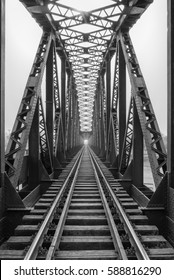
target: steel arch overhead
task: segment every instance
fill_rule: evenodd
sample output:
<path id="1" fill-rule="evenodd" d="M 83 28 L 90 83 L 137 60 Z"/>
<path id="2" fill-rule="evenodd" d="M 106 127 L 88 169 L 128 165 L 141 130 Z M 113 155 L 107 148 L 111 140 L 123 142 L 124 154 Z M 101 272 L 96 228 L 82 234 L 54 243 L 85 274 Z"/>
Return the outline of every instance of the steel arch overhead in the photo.
<path id="1" fill-rule="evenodd" d="M 66 72 L 72 72 L 78 97 L 80 132 L 92 132 L 92 126 L 95 94 L 97 87 L 98 77 L 106 72 L 105 66 L 107 65 L 108 57 L 112 57 L 115 51 L 116 33 L 121 28 L 127 29 L 131 28 L 136 21 L 144 12 L 153 1 L 151 0 L 145 0 L 141 1 L 137 0 L 130 1 L 120 0 L 106 0 L 103 5 L 99 0 L 92 3 L 93 7 L 86 9 L 83 4 L 82 8 L 75 6 L 74 1 L 59 0 L 46 1 L 34 0 L 30 1 L 24 0 L 20 0 L 35 19 L 44 30 L 52 30 L 55 32 L 57 49 L 56 50 L 66 64 Z M 104 115 L 107 125 L 104 125 L 108 133 L 110 117 L 110 110 L 107 105 L 104 110 Z M 106 100 L 106 93 L 104 99 L 110 103 L 110 86 L 107 82 L 107 100 Z M 64 112 L 62 110 L 62 119 L 64 134 L 65 138 L 65 128 L 66 128 Z M 116 118 L 114 115 L 114 123 L 116 126 Z M 108 66 L 108 78 L 109 76 L 109 64 Z M 65 94 L 65 88 L 62 97 L 63 98 Z M 104 139 L 108 142 L 108 136 Z M 120 132 L 122 137 L 123 139 L 123 133 Z M 65 103 L 63 107 L 67 105 Z M 61 93 L 63 92 L 63 87 Z"/>
<path id="2" fill-rule="evenodd" d="M 23 160 L 29 135 L 36 106 L 39 95 L 40 97 L 40 92 L 41 84 L 45 67 L 52 39 L 52 34 L 50 33 L 44 32 L 41 39 L 34 61 L 26 86 L 24 93 L 17 115 L 7 147 L 6 152 L 5 159 L 6 167 L 6 171 L 15 189 L 16 188 L 19 178 L 21 171 Z"/>
<path id="3" fill-rule="evenodd" d="M 125 32 L 123 33 L 119 33 L 119 36 L 121 43 L 125 59 L 129 74 L 132 88 L 132 93 L 134 98 L 138 113 L 142 130 L 144 137 L 146 145 L 148 155 L 151 166 L 153 176 L 156 188 L 157 188 L 167 169 L 166 163 L 167 161 L 167 157 L 165 148 L 161 134 L 158 125 L 152 105 L 150 99 L 146 85 L 135 53 L 133 45 L 130 38 L 129 33 Z"/>

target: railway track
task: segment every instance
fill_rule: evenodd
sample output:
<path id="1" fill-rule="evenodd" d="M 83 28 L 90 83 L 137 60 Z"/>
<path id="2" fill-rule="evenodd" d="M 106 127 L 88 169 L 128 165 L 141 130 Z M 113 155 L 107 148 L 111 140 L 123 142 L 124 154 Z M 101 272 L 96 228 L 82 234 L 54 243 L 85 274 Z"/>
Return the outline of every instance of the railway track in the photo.
<path id="1" fill-rule="evenodd" d="M 71 162 L 67 166 L 63 171 L 57 180 L 53 180 L 51 185 L 38 201 L 28 215 L 23 216 L 21 224 L 16 227 L 14 234 L 6 242 L 1 245 L 0 252 L 0 259 L 45 259 L 49 260 L 54 259 L 116 259 L 174 259 L 174 250 L 165 238 L 159 234 L 157 227 L 149 224 L 148 218 L 143 213 L 136 202 L 131 198 L 120 184 L 88 146 L 83 148 Z"/>

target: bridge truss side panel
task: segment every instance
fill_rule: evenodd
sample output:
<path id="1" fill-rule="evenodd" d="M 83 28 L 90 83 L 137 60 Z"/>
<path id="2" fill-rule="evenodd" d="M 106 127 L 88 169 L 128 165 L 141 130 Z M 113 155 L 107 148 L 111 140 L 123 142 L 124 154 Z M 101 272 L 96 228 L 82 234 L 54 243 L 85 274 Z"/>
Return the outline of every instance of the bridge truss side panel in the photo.
<path id="1" fill-rule="evenodd" d="M 174 71 L 174 52 L 173 54 L 174 46 L 174 5 L 173 1 L 169 0 L 168 3 L 168 163 L 168 168 L 170 185 L 173 189 L 174 187 L 174 144 L 173 146 L 174 140 L 174 126 L 173 122 L 174 116 L 174 105 L 173 107 L 174 101 L 174 93 L 173 95 L 174 89 L 174 77 L 173 79 Z"/>
<path id="2" fill-rule="evenodd" d="M 39 100 L 37 103 L 35 112 L 31 128 L 31 132 L 29 136 L 29 180 L 28 182 L 30 190 L 34 189 L 39 183 L 40 176 L 39 163 L 40 159 L 39 148 L 39 140 L 40 142 L 39 133 Z"/>
<path id="3" fill-rule="evenodd" d="M 119 52 L 119 86 L 118 84 L 119 91 L 118 89 L 119 97 L 119 137 L 119 151 L 121 152 L 123 148 L 124 137 L 126 126 L 126 66 L 124 57 L 120 42 L 118 44 L 120 45 L 118 46 Z M 120 161 L 120 157 L 121 155 L 119 153 L 119 163 Z"/>
<path id="4" fill-rule="evenodd" d="M 174 245 L 174 238 L 173 240 L 174 232 L 174 1 L 170 0 L 168 0 L 168 111 L 168 141 L 167 145 L 168 153 L 167 163 L 168 171 L 168 178 L 167 201 L 167 221 L 166 219 L 167 225 L 167 229 L 169 240 L 170 238 L 172 242 Z"/>
<path id="5" fill-rule="evenodd" d="M 0 42 L 1 46 L 0 53 L 0 159 L 1 157 L 0 166 L 0 174 L 1 186 L 3 186 L 4 178 L 4 171 L 5 167 L 4 160 L 4 144 L 5 146 L 4 139 L 5 117 L 5 1 L 3 0 L 0 4 L 0 18 L 1 22 L 0 33 Z"/>
<path id="6" fill-rule="evenodd" d="M 5 161 L 5 156 L 4 152 L 5 148 L 5 137 L 4 133 L 5 129 L 5 0 L 0 1 L 0 19 L 1 23 L 0 30 L 0 46 L 1 44 L 0 53 L 0 237 L 2 234 L 2 226 L 3 220 L 2 218 L 4 214 L 5 208 L 4 191 L 4 181 Z"/>
<path id="7" fill-rule="evenodd" d="M 133 183 L 136 187 L 141 188 L 143 185 L 143 152 L 144 154 L 143 145 L 143 136 L 137 110 L 135 102 L 133 107 L 134 109 L 133 128 L 134 126 L 133 143 Z"/>
<path id="8" fill-rule="evenodd" d="M 48 59 L 46 65 L 46 120 L 48 136 L 49 143 L 50 149 L 51 158 L 53 161 L 53 130 L 54 132 L 53 125 L 53 51 L 54 45 L 53 41 L 52 41 L 49 52 Z"/>
<path id="9" fill-rule="evenodd" d="M 43 32 L 24 91 L 24 92 L 14 124 L 7 147 L 6 153 L 4 156 L 4 104 L 2 107 L 2 102 L 4 102 L 4 67 L 2 62 L 1 75 L 1 138 L 1 175 L 6 170 L 8 181 L 9 179 L 9 187 L 14 194 L 13 202 L 17 208 L 24 206 L 25 196 L 31 195 L 31 199 L 27 198 L 27 203 L 25 206 L 28 207 L 34 196 L 32 193 L 39 194 L 40 181 L 45 180 L 49 181 L 54 175 L 56 170 L 61 168 L 61 162 L 65 161 L 65 135 L 69 138 L 68 145 L 71 143 L 69 150 L 73 149 L 80 144 L 79 128 L 78 107 L 76 93 L 73 89 L 73 83 L 72 76 L 70 76 L 69 85 L 67 90 L 66 78 L 67 74 L 66 67 L 66 60 L 62 58 L 61 70 L 61 83 L 59 81 L 56 58 L 57 53 L 55 41 L 55 35 L 51 32 Z M 45 100 L 43 100 L 42 87 L 44 73 L 46 73 L 46 91 Z M 5 48 L 1 47 L 1 59 L 4 59 L 4 49 Z M 5 201 L 8 194 L 2 193 L 1 198 Z M 1 36 L 1 42 L 3 46 L 4 42 L 4 32 Z M 71 120 L 72 130 L 70 125 L 66 129 L 66 125 Z M 59 94 L 59 84 L 61 85 L 61 100 Z M 71 107 L 71 104 L 72 93 L 73 95 L 73 103 Z M 1 16 L 4 13 L 4 9 L 1 9 Z M 69 129 L 72 131 L 73 137 L 70 134 Z M 9 207 L 7 202 L 6 208 Z"/>

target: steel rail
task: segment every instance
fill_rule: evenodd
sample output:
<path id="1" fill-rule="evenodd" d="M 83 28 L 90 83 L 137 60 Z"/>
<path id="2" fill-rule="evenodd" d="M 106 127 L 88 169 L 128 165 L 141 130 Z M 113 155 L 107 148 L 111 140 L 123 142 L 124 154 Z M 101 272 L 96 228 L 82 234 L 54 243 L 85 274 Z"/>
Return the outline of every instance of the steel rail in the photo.
<path id="1" fill-rule="evenodd" d="M 59 246 L 60 242 L 64 227 L 65 222 L 71 201 L 75 185 L 82 159 L 84 151 L 84 148 L 83 148 L 80 159 L 79 159 L 77 168 L 72 182 L 71 185 L 66 201 L 58 223 L 57 227 L 55 232 L 50 246 L 46 256 L 46 260 L 50 260 L 54 259 L 54 254 L 56 250 Z"/>
<path id="2" fill-rule="evenodd" d="M 114 203 L 117 209 L 121 219 L 124 224 L 125 229 L 130 239 L 131 244 L 134 246 L 136 254 L 138 259 L 143 260 L 149 260 L 149 257 L 143 246 L 136 233 L 125 212 L 121 204 L 117 198 L 111 187 L 106 179 L 104 174 L 95 157 L 95 155 L 93 151 L 89 148 L 90 153 L 94 162 L 97 167 L 98 170 L 104 181 L 104 182 L 108 189 L 110 193 Z"/>
<path id="3" fill-rule="evenodd" d="M 58 194 L 53 203 L 46 216 L 33 241 L 24 259 L 25 260 L 32 260 L 36 259 L 38 252 L 39 246 L 40 246 L 47 229 L 48 229 L 48 224 L 50 223 L 57 206 L 64 191 L 66 187 L 71 176 L 75 170 L 75 168 L 76 168 L 81 156 L 82 156 L 84 147 L 79 152 L 77 156 L 76 160 L 70 172 L 62 186 Z"/>
<path id="4" fill-rule="evenodd" d="M 109 226 L 111 233 L 111 234 L 116 252 L 118 252 L 119 258 L 121 260 L 126 260 L 128 259 L 122 242 L 118 231 L 115 223 L 107 201 L 103 190 L 102 188 L 98 174 L 93 160 L 93 156 L 89 152 L 91 162 L 93 167 L 95 176 L 99 190 L 105 212 Z"/>

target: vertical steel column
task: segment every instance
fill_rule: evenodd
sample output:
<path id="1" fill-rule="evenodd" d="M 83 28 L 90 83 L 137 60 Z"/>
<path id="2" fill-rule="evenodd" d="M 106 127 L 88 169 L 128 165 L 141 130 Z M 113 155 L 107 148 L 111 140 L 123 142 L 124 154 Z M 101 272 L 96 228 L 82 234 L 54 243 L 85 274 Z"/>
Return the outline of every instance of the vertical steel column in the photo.
<path id="1" fill-rule="evenodd" d="M 119 43 L 119 83 L 118 87 L 119 87 L 118 93 L 119 97 L 119 162 L 120 160 L 120 159 L 123 147 L 125 131 L 126 127 L 126 66 L 124 57 L 122 49 L 120 42 Z"/>
<path id="2" fill-rule="evenodd" d="M 169 186 L 173 188 L 174 188 L 174 120 L 174 69 L 174 19 L 174 1 L 170 0 L 168 0 L 168 111 L 168 137 L 167 149 L 168 151 L 167 164 L 169 175 Z"/>
<path id="3" fill-rule="evenodd" d="M 71 143 L 70 147 L 71 149 L 74 148 L 74 124 L 75 108 L 75 90 L 73 86 L 72 98 L 71 103 L 71 130 L 70 134 L 71 132 L 70 143 Z"/>
<path id="4" fill-rule="evenodd" d="M 99 151 L 99 130 L 98 132 L 99 127 L 99 123 L 98 110 L 97 101 L 97 97 L 95 97 L 94 104 L 93 120 L 95 132 L 96 142 L 96 149 L 98 153 Z"/>
<path id="5" fill-rule="evenodd" d="M 0 53 L 0 186 L 1 188 L 4 184 L 4 180 L 5 160 L 4 154 L 5 144 L 5 137 L 4 133 L 5 129 L 5 2 L 6 1 L 2 0 L 0 4 L 0 18 L 1 22 L 0 33 L 0 42 L 1 46 Z"/>
<path id="6" fill-rule="evenodd" d="M 40 151 L 39 146 L 40 146 L 39 127 L 39 99 L 38 99 L 35 111 L 31 128 L 29 138 L 29 182 L 28 182 L 30 190 L 34 189 L 39 183 L 40 179 Z"/>
<path id="7" fill-rule="evenodd" d="M 143 155 L 144 151 L 143 146 L 143 136 L 139 118 L 135 102 L 134 100 L 133 109 L 134 107 L 133 122 L 133 184 L 137 187 L 142 187 L 143 183 Z"/>
<path id="8" fill-rule="evenodd" d="M 76 126 L 77 112 L 77 96 L 75 96 L 74 99 L 74 106 L 73 104 L 74 108 L 73 111 L 74 115 L 73 120 L 73 148 L 75 148 L 76 144 L 76 139 L 75 141 L 76 137 Z"/>
<path id="9" fill-rule="evenodd" d="M 61 110 L 62 116 L 63 132 L 64 140 L 65 140 L 66 124 L 66 62 L 65 58 L 62 57 L 61 60 Z"/>
<path id="10" fill-rule="evenodd" d="M 101 137 L 103 141 L 102 140 L 102 145 L 101 156 L 104 157 L 106 152 L 106 144 L 107 146 L 106 141 L 106 130 L 105 113 L 105 105 L 106 105 L 104 101 L 104 89 L 105 91 L 104 82 L 104 76 L 102 76 L 104 75 L 100 76 L 100 98 L 101 104 L 100 102 L 101 108 Z"/>
<path id="11" fill-rule="evenodd" d="M 71 115 L 72 113 L 71 118 L 71 148 L 74 148 L 74 129 L 75 113 L 75 107 L 76 101 L 75 101 L 77 97 L 75 86 L 75 84 L 73 80 L 73 85 L 72 100 L 72 110 Z"/>
<path id="12" fill-rule="evenodd" d="M 46 121 L 48 137 L 49 144 L 51 157 L 53 162 L 53 134 L 54 130 L 53 125 L 53 95 L 54 91 L 53 82 L 53 40 L 50 47 L 50 48 L 48 57 L 46 65 Z"/>
<path id="13" fill-rule="evenodd" d="M 110 118 L 111 106 L 111 63 L 110 54 L 109 54 L 107 59 L 106 66 L 106 135 L 107 147 L 108 149 L 109 131 Z"/>
<path id="14" fill-rule="evenodd" d="M 71 122 L 71 104 L 72 88 L 72 77 L 70 73 L 68 75 L 67 95 L 66 98 L 66 123 L 65 140 L 65 150 L 67 151 L 69 148 L 70 142 L 70 138 Z"/>
<path id="15" fill-rule="evenodd" d="M 100 101 L 100 97 L 101 99 L 100 94 L 100 89 L 98 84 L 96 94 L 96 101 L 97 113 L 98 127 L 98 131 L 97 129 L 98 133 L 98 139 L 99 141 L 98 146 L 99 144 L 98 148 L 100 152 L 101 151 L 101 147 L 102 145 L 101 146 L 102 141 L 101 132 L 101 114 Z"/>

